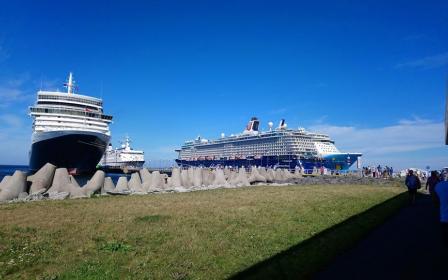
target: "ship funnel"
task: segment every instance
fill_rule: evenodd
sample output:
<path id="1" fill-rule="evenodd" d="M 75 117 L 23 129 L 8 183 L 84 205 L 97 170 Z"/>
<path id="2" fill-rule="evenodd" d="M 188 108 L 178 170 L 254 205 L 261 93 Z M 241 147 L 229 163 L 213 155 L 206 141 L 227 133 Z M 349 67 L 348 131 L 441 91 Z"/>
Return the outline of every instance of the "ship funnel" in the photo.
<path id="1" fill-rule="evenodd" d="M 245 131 L 251 132 L 252 131 L 258 131 L 259 127 L 259 121 L 256 117 L 252 117 L 247 126 Z"/>
<path id="2" fill-rule="evenodd" d="M 278 128 L 281 129 L 286 129 L 287 127 L 287 123 L 286 125 L 285 119 L 281 119 L 280 123 Z"/>

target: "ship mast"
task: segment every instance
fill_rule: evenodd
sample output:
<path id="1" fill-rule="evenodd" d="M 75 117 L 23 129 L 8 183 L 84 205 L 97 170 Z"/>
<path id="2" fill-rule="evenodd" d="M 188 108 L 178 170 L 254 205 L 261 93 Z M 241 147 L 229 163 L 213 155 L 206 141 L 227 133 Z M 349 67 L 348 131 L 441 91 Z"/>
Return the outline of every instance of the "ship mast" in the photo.
<path id="1" fill-rule="evenodd" d="M 72 94 L 73 92 L 73 85 L 74 87 L 73 82 L 74 84 L 72 72 L 69 72 L 69 77 L 67 85 L 67 92 L 68 94 Z"/>

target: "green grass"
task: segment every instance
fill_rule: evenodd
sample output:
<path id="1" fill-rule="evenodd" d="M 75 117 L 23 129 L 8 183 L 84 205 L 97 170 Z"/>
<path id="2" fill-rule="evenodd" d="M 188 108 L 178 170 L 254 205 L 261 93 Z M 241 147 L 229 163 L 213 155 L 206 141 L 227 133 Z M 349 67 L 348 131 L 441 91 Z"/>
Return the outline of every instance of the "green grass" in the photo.
<path id="1" fill-rule="evenodd" d="M 261 273 L 272 276 L 277 267 L 301 266 L 301 270 L 287 270 L 286 276 L 309 275 L 328 261 L 330 257 L 346 248 L 399 207 L 401 200 L 392 200 L 369 211 L 365 211 L 402 193 L 405 189 L 392 186 L 290 186 L 286 187 L 255 187 L 236 189 L 223 189 L 201 192 L 118 197 L 103 197 L 96 199 L 89 199 L 9 204 L 0 205 L 0 278 L 17 279 L 30 278 L 59 279 L 223 279 L 245 270 L 244 277 Z M 367 218 L 360 219 L 352 218 L 361 213 Z M 297 254 L 294 247 L 305 253 Z M 340 224 L 352 217 L 348 222 Z"/>

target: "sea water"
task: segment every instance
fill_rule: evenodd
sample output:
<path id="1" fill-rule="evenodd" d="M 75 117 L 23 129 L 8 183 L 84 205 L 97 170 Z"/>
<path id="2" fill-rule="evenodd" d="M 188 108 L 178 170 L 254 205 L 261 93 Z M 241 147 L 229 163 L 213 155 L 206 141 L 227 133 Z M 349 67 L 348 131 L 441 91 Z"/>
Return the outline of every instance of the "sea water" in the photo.
<path id="1" fill-rule="evenodd" d="M 28 166 L 20 165 L 0 165 L 0 182 L 5 176 L 10 175 L 11 175 L 17 170 L 21 170 L 19 171 L 27 172 L 29 171 Z"/>

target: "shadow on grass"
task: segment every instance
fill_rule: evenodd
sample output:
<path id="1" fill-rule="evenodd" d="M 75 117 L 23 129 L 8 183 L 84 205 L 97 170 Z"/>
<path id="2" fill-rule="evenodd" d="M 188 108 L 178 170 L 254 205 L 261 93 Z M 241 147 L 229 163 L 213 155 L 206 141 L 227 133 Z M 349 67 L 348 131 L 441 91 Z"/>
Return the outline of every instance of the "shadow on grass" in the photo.
<path id="1" fill-rule="evenodd" d="M 351 248 L 372 230 L 381 224 L 409 202 L 407 193 L 403 193 L 370 208 L 370 209 L 351 217 L 343 222 L 321 232 L 313 237 L 293 246 L 288 249 L 250 267 L 230 277 L 230 279 L 295 279 L 310 278 L 324 266 L 337 256 Z"/>

